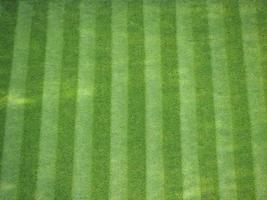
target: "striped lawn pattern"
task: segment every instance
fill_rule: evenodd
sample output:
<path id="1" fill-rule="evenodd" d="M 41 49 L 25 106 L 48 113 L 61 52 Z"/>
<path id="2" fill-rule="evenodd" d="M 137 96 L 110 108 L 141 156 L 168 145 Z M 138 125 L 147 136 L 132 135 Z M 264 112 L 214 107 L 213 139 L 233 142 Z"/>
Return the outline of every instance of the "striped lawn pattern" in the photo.
<path id="1" fill-rule="evenodd" d="M 51 0 L 0 0 L 0 200 L 100 200 L 104 199 L 119 200 L 173 200 L 177 199 L 194 200 L 220 199 L 225 200 L 267 200 L 267 1 L 263 0 Z"/>

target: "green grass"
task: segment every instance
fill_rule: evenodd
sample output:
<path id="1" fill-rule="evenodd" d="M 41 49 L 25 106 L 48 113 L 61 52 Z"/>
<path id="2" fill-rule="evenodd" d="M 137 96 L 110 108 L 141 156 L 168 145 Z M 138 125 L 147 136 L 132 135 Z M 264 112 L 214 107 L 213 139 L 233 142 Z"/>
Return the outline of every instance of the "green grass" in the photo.
<path id="1" fill-rule="evenodd" d="M 198 152 L 200 180 L 201 199 L 218 199 L 218 181 L 216 149 L 215 123 L 214 114 L 213 86 L 212 79 L 212 74 L 210 50 L 208 37 L 209 31 L 208 27 L 207 4 L 205 1 L 194 1 L 192 4 L 193 7 L 192 12 L 192 24 L 194 45 L 193 49 L 194 53 L 193 60 L 194 58 L 194 75 L 196 87 L 196 110 L 197 120 L 198 142 Z"/>
<path id="2" fill-rule="evenodd" d="M 181 155 L 181 148 L 180 121 L 179 110 L 180 112 L 179 91 L 179 85 L 178 62 L 177 58 L 178 52 L 176 44 L 176 6 L 175 1 L 168 0 L 170 1 L 162 2 L 157 6 L 161 6 L 160 11 L 160 34 L 161 48 L 161 66 L 162 88 L 162 109 L 163 115 L 162 119 L 163 145 L 164 169 L 164 178 L 165 182 L 164 187 L 164 196 L 168 199 L 177 199 L 177 197 L 182 197 L 182 184 Z"/>
<path id="3" fill-rule="evenodd" d="M 141 200 L 145 199 L 146 169 L 145 128 L 145 77 L 144 70 L 145 72 L 144 63 L 145 58 L 144 49 L 144 38 L 143 5 L 142 0 L 130 0 L 128 4 L 128 25 L 127 29 L 128 33 L 128 104 L 128 115 L 127 146 L 128 150 L 127 155 L 128 159 L 127 166 L 128 185 L 127 191 L 129 200 L 139 199 Z"/>
<path id="4" fill-rule="evenodd" d="M 178 199 L 267 200 L 267 139 L 266 135 L 267 117 L 267 2 L 263 0 L 62 0 L 0 0 L 0 200 L 69 200 L 100 200 L 104 199 L 119 200 L 173 200 Z"/>
<path id="5" fill-rule="evenodd" d="M 45 55 L 46 33 L 46 25 L 47 7 L 47 3 L 43 2 L 45 3 L 36 4 L 34 8 L 33 18 L 31 26 L 30 41 L 27 73 L 26 77 L 25 90 L 25 98 L 29 100 L 30 103 L 25 105 L 24 110 L 24 115 L 22 143 L 21 150 L 20 169 L 19 176 L 18 195 L 18 199 L 30 199 L 32 198 L 31 194 L 33 194 L 36 188 L 36 184 L 39 150 L 39 142 L 41 122 L 42 96 L 43 87 L 44 65 Z"/>
<path id="6" fill-rule="evenodd" d="M 93 99 L 94 106 L 93 110 L 94 110 L 93 118 L 94 118 L 92 138 L 93 147 L 92 152 L 92 190 L 91 199 L 108 199 L 109 193 L 109 175 L 110 165 L 109 167 L 110 159 L 110 136 L 111 114 L 111 8 L 111 1 L 103 1 L 96 1 L 96 19 L 95 17 L 96 27 L 95 35 L 96 41 L 95 55 L 96 61 L 94 75 L 94 101 Z"/>
<path id="7" fill-rule="evenodd" d="M 0 85 L 0 96 L 1 94 L 0 107 L 0 148 L 3 149 L 4 128 L 5 124 L 6 107 L 7 103 L 8 88 L 9 86 L 11 69 L 13 52 L 14 38 L 14 33 L 16 24 L 17 10 L 17 2 L 15 1 L 12 3 L 7 1 L 3 1 L 1 5 L 0 17 L 1 23 L 0 21 L 1 30 L 0 35 L 1 39 L 0 42 L 1 50 L 0 48 L 1 53 L 1 57 L 0 62 L 1 62 L 0 77 L 1 78 Z M 2 158 L 2 149 L 0 152 L 0 161 Z M 0 163 L 0 170 L 2 165 Z"/>
<path id="8" fill-rule="evenodd" d="M 226 1 L 224 5 L 225 24 L 226 28 L 226 45 L 227 63 L 229 71 L 229 77 L 231 101 L 232 108 L 233 128 L 234 136 L 235 164 L 237 188 L 237 194 L 240 199 L 255 199 L 255 183 L 253 173 L 252 153 L 251 134 L 251 125 L 249 117 L 248 108 L 248 93 L 246 85 L 246 78 L 244 58 L 244 53 L 242 41 L 241 23 L 240 12 L 239 14 L 240 7 L 238 4 L 238 2 Z"/>
<path id="9" fill-rule="evenodd" d="M 71 199 L 71 192 L 73 175 L 73 166 L 74 144 L 74 134 L 75 124 L 76 108 L 77 90 L 78 78 L 79 36 L 79 3 L 74 1 L 67 1 L 65 5 L 63 17 L 63 38 L 62 61 L 60 83 L 59 105 L 58 134 L 57 149 L 56 172 L 55 199 Z"/>

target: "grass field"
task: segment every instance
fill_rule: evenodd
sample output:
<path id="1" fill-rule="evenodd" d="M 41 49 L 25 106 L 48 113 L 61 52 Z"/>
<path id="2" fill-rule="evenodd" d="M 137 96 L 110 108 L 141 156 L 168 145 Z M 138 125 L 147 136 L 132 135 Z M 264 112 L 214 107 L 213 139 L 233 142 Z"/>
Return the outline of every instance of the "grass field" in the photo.
<path id="1" fill-rule="evenodd" d="M 179 200 L 267 200 L 267 0 L 0 0 L 0 200 Z"/>

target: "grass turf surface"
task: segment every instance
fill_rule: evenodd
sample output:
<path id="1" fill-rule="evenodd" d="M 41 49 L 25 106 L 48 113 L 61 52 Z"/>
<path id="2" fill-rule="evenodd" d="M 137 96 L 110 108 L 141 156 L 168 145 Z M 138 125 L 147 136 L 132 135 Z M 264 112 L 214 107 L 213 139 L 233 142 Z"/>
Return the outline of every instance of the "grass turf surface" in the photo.
<path id="1" fill-rule="evenodd" d="M 184 199 L 263 200 L 267 199 L 267 85 L 267 2 L 263 0 L 89 0 L 48 0 L 0 0 L 0 199 L 7 200 L 23 199 L 27 200 L 36 199 L 83 199 L 141 200 L 148 199 Z"/>

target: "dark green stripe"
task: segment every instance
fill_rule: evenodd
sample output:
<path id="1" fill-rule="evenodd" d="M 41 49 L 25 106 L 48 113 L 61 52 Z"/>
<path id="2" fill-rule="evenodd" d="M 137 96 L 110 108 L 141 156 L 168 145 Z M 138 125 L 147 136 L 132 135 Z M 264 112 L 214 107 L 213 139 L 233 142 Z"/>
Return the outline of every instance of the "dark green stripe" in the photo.
<path id="1" fill-rule="evenodd" d="M 177 56 L 176 35 L 176 0 L 168 0 L 166 1 L 162 1 L 160 7 L 161 8 L 160 15 L 160 26 L 161 48 L 161 57 L 162 67 L 161 71 L 162 75 L 162 90 L 163 112 L 163 129 L 164 159 L 164 187 L 165 199 L 175 199 L 182 197 L 182 184 L 181 161 L 180 117 L 179 85 L 178 64 Z"/>
<path id="2" fill-rule="evenodd" d="M 263 81 L 263 86 L 265 101 L 265 114 L 267 111 L 267 57 L 267 1 L 265 0 L 256 0 L 257 17 L 258 39 L 258 44 L 260 48 L 260 52 L 259 55 Z M 267 170 L 267 159 L 262 159 L 262 158 L 258 153 L 257 158 L 263 160 L 257 160 L 258 163 L 255 165 L 260 166 L 259 168 L 261 173 L 265 173 L 265 176 L 259 177 L 256 178 L 260 181 L 257 182 L 262 184 L 257 192 L 259 199 L 265 197 L 266 200 L 267 196 L 267 178 L 266 174 Z M 258 120 L 263 122 L 261 132 L 257 139 L 259 141 L 255 144 L 260 145 L 260 147 L 261 155 L 266 156 L 267 154 L 267 138 L 266 129 L 267 125 L 266 120 L 267 115 L 263 117 L 265 118 Z"/>
<path id="3" fill-rule="evenodd" d="M 43 2 L 33 4 L 33 13 L 31 29 L 28 66 L 26 78 L 25 95 L 25 106 L 24 129 L 21 152 L 21 158 L 19 179 L 18 194 L 18 199 L 25 199 L 30 200 L 35 198 L 34 194 L 36 186 L 37 174 L 38 163 L 39 141 L 40 134 L 41 116 L 42 98 L 43 86 L 44 64 L 45 57 L 46 35 L 47 4 L 44 0 Z"/>
<path id="4" fill-rule="evenodd" d="M 262 69 L 264 80 L 264 89 L 266 105 L 267 108 L 267 1 L 265 0 L 258 0 L 256 1 L 257 7 L 257 19 L 258 23 L 259 39 L 260 50 L 260 54 Z"/>
<path id="5" fill-rule="evenodd" d="M 5 123 L 6 111 L 7 99 L 10 77 L 12 64 L 13 52 L 14 39 L 17 13 L 18 2 L 16 0 L 12 1 L 8 0 L 1 0 L 0 3 L 1 7 L 0 16 L 0 171 L 1 173 L 2 159 L 3 144 L 4 134 Z"/>
<path id="6" fill-rule="evenodd" d="M 200 181 L 201 195 L 201 199 L 219 199 L 218 188 L 218 174 L 217 167 L 216 144 L 215 125 L 214 106 L 213 93 L 211 60 L 210 55 L 208 22 L 207 13 L 207 6 L 205 0 L 193 0 L 192 20 L 193 26 L 194 52 L 194 69 L 196 85 L 196 97 L 197 102 L 196 109 L 197 115 L 198 147 Z"/>
<path id="7" fill-rule="evenodd" d="M 58 147 L 57 148 L 56 176 L 56 199 L 61 200 L 66 200 L 71 199 L 73 165 L 74 143 L 75 116 L 76 108 L 77 87 L 78 71 L 78 59 L 79 53 L 78 49 L 79 45 L 79 1 L 75 0 L 67 0 L 65 4 L 64 22 L 63 39 L 64 39 L 62 67 L 61 73 L 61 77 L 59 115 Z"/>
<path id="8" fill-rule="evenodd" d="M 128 200 L 141 200 L 145 199 L 146 195 L 146 163 L 145 136 L 145 92 L 144 69 L 144 35 L 143 12 L 143 0 L 128 0 L 128 48 L 129 67 L 128 72 L 128 141 L 127 145 L 128 149 Z"/>
<path id="9" fill-rule="evenodd" d="M 96 0 L 95 7 L 96 5 L 96 44 L 95 53 L 96 57 L 95 76 L 94 100 L 93 127 L 93 147 L 92 170 L 92 199 L 98 200 L 101 199 L 108 199 L 109 193 L 109 187 L 110 179 L 109 175 L 110 165 L 110 134 L 111 112 L 111 0 Z"/>
<path id="10" fill-rule="evenodd" d="M 246 78 L 244 62 L 244 56 L 242 42 L 241 22 L 239 10 L 238 0 L 224 0 L 224 8 L 225 30 L 225 40 L 228 68 L 230 81 L 232 114 L 235 151 L 235 160 L 236 176 L 238 199 L 247 200 L 255 199 L 255 189 L 253 171 L 252 151 L 251 136 L 251 127 L 248 110 L 248 102 L 247 95 Z"/>

